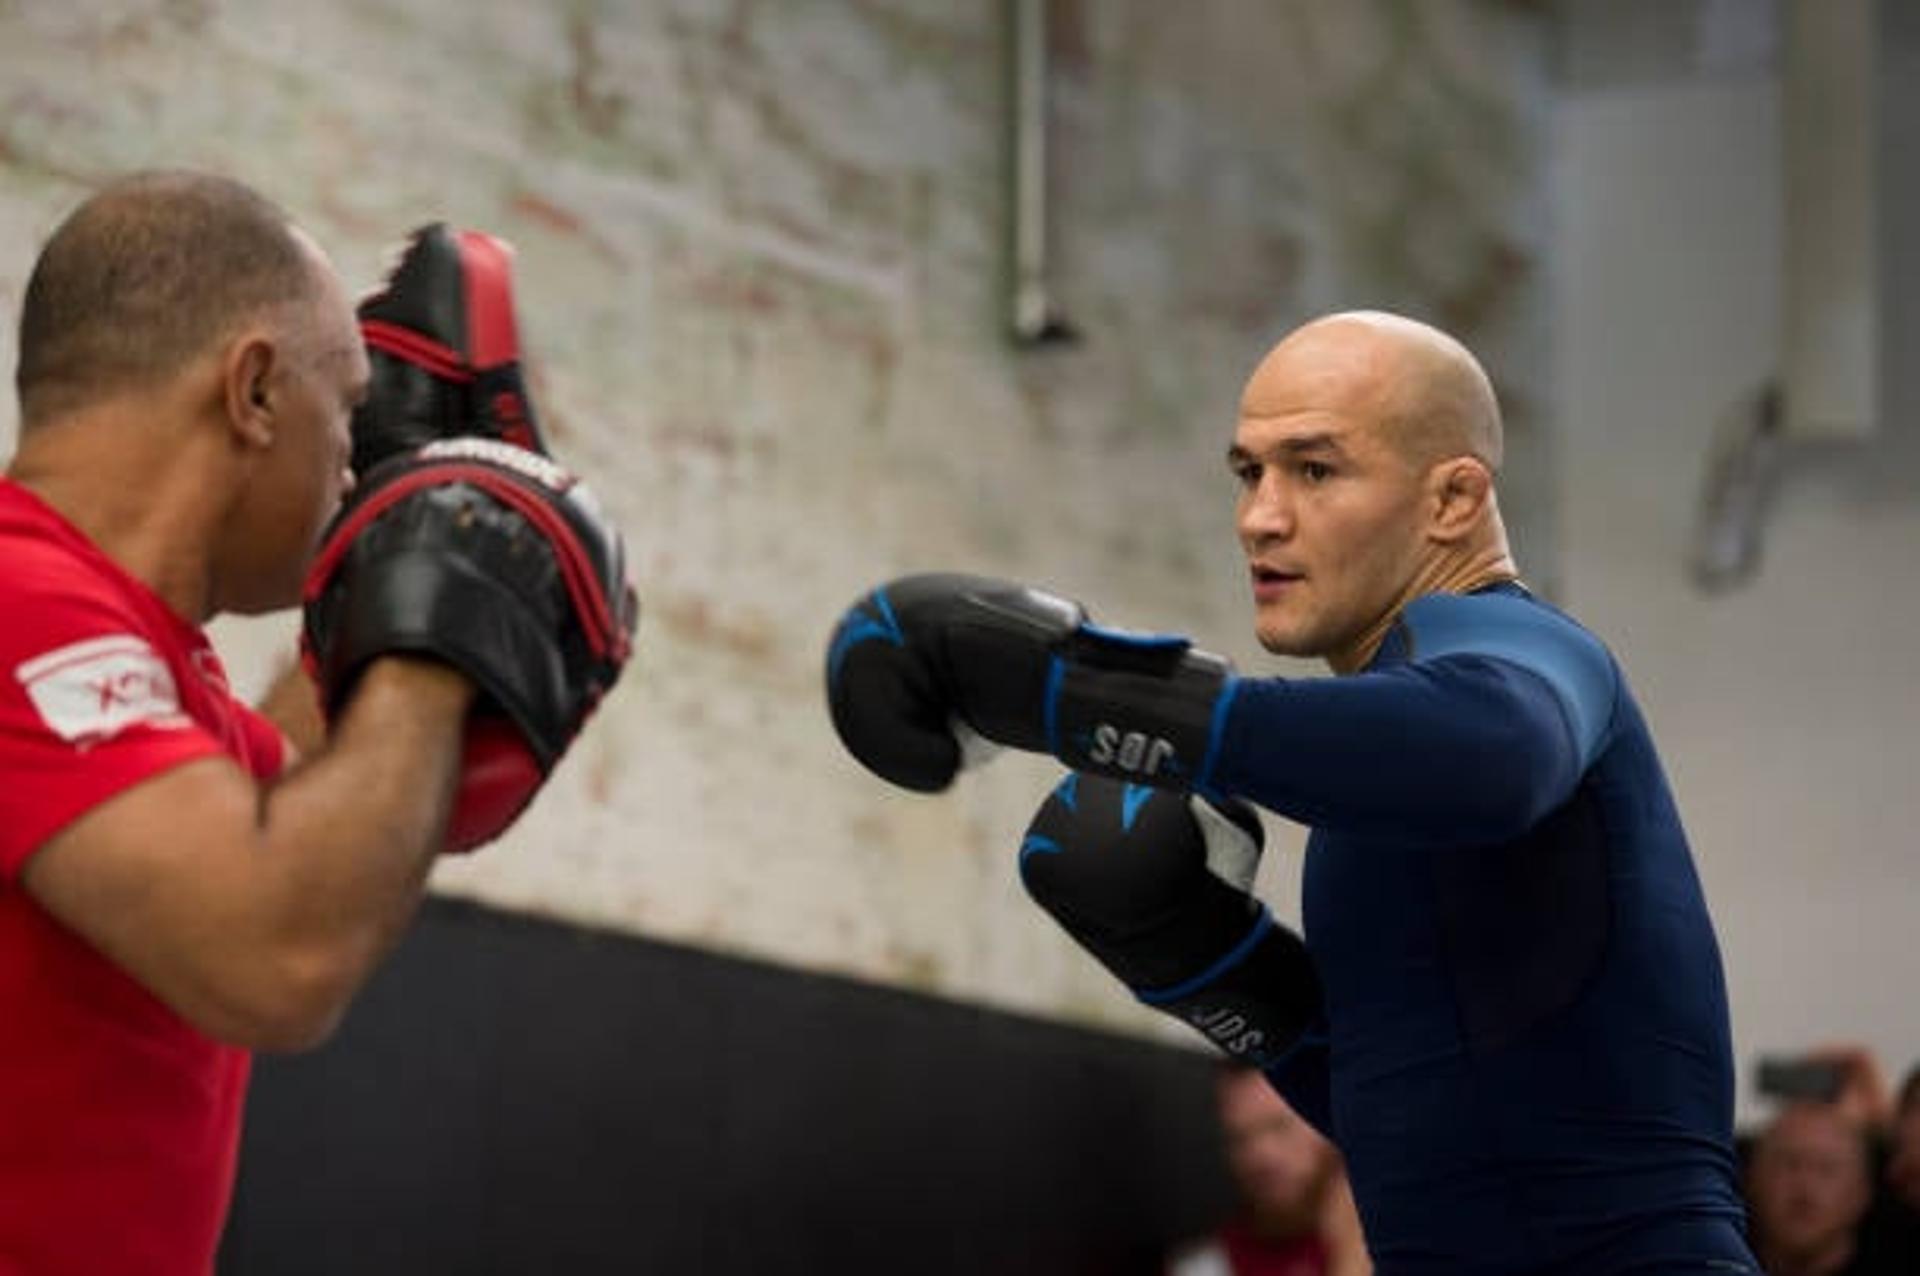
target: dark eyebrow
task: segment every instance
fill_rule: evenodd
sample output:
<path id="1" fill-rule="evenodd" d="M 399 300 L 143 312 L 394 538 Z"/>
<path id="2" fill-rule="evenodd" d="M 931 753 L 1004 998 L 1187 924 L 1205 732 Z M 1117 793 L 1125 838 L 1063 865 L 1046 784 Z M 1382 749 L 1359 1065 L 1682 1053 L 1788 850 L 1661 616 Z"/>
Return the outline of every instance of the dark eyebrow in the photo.
<path id="1" fill-rule="evenodd" d="M 1330 433 L 1320 433 L 1283 440 L 1271 449 L 1274 454 L 1297 456 L 1318 452 L 1328 452 L 1338 455 L 1344 454 L 1337 437 Z M 1227 463 L 1231 466 L 1257 461 L 1262 459 L 1235 442 L 1227 450 Z"/>

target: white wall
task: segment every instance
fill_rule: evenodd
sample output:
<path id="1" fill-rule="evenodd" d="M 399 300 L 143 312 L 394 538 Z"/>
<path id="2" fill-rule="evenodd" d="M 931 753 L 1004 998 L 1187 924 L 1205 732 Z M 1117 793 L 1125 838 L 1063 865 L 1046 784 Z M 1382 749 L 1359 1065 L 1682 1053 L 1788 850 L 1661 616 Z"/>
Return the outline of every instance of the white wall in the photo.
<path id="1" fill-rule="evenodd" d="M 1000 339 L 1004 37 L 995 3 L 527 5 L 504 0 L 213 3 L 99 2 L 0 6 L 0 365 L 33 243 L 91 186 L 127 166 L 180 163 L 226 168 L 284 200 L 366 284 L 384 245 L 420 217 L 440 214 L 507 233 L 520 244 L 528 332 L 560 451 L 588 470 L 632 535 L 646 608 L 639 661 L 523 830 L 438 883 L 496 903 L 1096 1022 L 1147 1025 L 1018 895 L 1010 850 L 1048 768 L 1007 762 L 940 800 L 888 793 L 838 753 L 817 697 L 820 650 L 837 607 L 875 576 L 932 563 L 1035 576 L 1084 595 L 1115 623 L 1183 626 L 1254 665 L 1217 464 L 1240 378 L 1267 340 L 1321 307 L 1395 304 L 1455 326 L 1490 362 L 1516 427 L 1513 503 L 1523 564 L 1614 643 L 1659 733 L 1722 928 L 1743 1055 L 1829 1036 L 1867 1036 L 1897 1065 L 1920 1056 L 1913 936 L 1920 928 L 1920 680 L 1906 672 L 1919 627 L 1920 516 L 1911 504 L 1865 503 L 1846 472 L 1788 487 L 1759 584 L 1722 600 L 1695 595 L 1682 568 L 1700 465 L 1718 415 L 1773 367 L 1778 241 L 1771 86 L 1761 75 L 1672 86 L 1676 31 L 1742 31 L 1765 18 L 1765 0 L 1571 4 L 1575 81 L 1556 120 L 1558 309 L 1548 314 L 1539 129 L 1548 104 L 1546 19 L 1512 4 L 1114 0 L 1063 8 L 1056 105 L 1061 293 L 1091 340 L 1080 350 L 1018 357 Z M 258 681 L 287 624 L 221 629 L 245 681 Z M 1279 827 L 1271 897 L 1290 913 L 1297 838 Z M 1552 525 L 1547 420 L 1558 423 L 1565 507 Z M 1627 66 L 1637 89 L 1591 90 Z"/>
<path id="2" fill-rule="evenodd" d="M 1568 94 L 1554 128 L 1557 388 L 1562 460 L 1562 575 L 1567 606 L 1612 643 L 1652 722 L 1693 841 L 1728 966 L 1744 1116 L 1754 1115 L 1750 1065 L 1755 1053 L 1802 1048 L 1829 1039 L 1866 1040 L 1896 1074 L 1920 1059 L 1920 643 L 1920 503 L 1871 497 L 1870 472 L 1895 460 L 1892 450 L 1789 475 L 1767 531 L 1764 570 L 1751 586 L 1718 598 L 1700 594 L 1686 577 L 1687 541 L 1712 431 L 1732 404 L 1775 371 L 1780 315 L 1780 212 L 1777 92 L 1768 74 Z"/>
<path id="3" fill-rule="evenodd" d="M 1159 1031 L 1020 894 L 1012 852 L 1055 767 L 1011 757 L 938 799 L 893 792 L 855 767 L 835 742 L 820 693 L 825 641 L 838 612 L 867 585 L 904 570 L 941 566 L 1034 579 L 1085 598 L 1110 623 L 1173 628 L 1256 661 L 1222 458 L 1241 381 L 1267 343 L 1319 309 L 1386 304 L 1440 319 L 1484 353 L 1514 408 L 1513 499 L 1531 570 L 1549 576 L 1541 133 L 1549 24 L 1541 12 L 1485 0 L 1104 1 L 1059 7 L 1055 96 L 1058 293 L 1088 340 L 1076 349 L 1024 356 L 1005 341 L 1006 40 L 1001 3 L 454 0 L 0 3 L 0 302 L 11 317 L 34 246 L 62 211 L 116 171 L 161 163 L 220 168 L 264 187 L 330 246 L 354 287 L 370 284 L 383 247 L 429 215 L 479 226 L 515 240 L 537 392 L 560 455 L 582 469 L 628 533 L 644 608 L 637 661 L 527 818 L 500 846 L 437 871 L 435 887 L 505 906 L 1070 1018 Z M 241 685 L 256 685 L 289 623 L 219 627 Z M 1276 827 L 1275 904 L 1292 912 L 1297 835 Z"/>

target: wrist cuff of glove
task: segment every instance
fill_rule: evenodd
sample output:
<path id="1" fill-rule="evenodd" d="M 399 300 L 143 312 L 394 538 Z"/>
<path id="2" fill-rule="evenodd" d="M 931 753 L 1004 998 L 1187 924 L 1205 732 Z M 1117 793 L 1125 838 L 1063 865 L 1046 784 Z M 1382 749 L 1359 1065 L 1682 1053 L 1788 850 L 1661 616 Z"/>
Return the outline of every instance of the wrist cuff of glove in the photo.
<path id="1" fill-rule="evenodd" d="M 1043 713 L 1048 750 L 1072 768 L 1162 787 L 1207 791 L 1236 682 L 1226 659 L 1194 649 L 1184 636 L 1129 633 L 1082 623 L 1053 658 L 1048 674 Z"/>
<path id="2" fill-rule="evenodd" d="M 1133 987 L 1132 991 L 1139 1000 L 1189 1024 L 1225 1053 L 1264 1068 L 1280 1061 L 1296 1048 L 1323 1013 L 1322 993 L 1304 943 L 1260 906 L 1250 929 L 1234 946 L 1211 965 L 1180 984 L 1156 988 Z"/>

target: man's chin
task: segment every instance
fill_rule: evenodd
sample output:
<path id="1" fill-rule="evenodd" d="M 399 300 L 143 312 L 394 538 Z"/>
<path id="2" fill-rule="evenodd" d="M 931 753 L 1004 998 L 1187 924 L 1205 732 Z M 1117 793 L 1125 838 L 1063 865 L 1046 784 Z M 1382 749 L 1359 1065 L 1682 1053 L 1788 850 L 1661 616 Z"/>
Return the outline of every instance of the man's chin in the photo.
<path id="1" fill-rule="evenodd" d="M 1325 654 L 1326 647 L 1312 636 L 1271 626 L 1256 624 L 1255 629 L 1256 639 L 1265 650 L 1272 654 L 1289 657 L 1309 659 L 1317 658 Z"/>

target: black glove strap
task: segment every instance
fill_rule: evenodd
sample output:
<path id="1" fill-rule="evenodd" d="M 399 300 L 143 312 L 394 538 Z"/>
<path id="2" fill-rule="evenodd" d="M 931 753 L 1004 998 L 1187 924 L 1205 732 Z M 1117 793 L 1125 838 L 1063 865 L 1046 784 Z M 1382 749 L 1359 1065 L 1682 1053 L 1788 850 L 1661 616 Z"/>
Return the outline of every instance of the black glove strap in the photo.
<path id="1" fill-rule="evenodd" d="M 1082 624 L 1055 655 L 1048 682 L 1045 711 L 1048 750 L 1075 769 L 1157 786 L 1207 792 L 1234 680 L 1228 663 L 1221 657 L 1193 649 L 1188 638 L 1168 635 L 1138 635 Z"/>
<path id="2" fill-rule="evenodd" d="M 1138 1000 L 1185 1021 L 1227 1054 L 1264 1068 L 1280 1061 L 1301 1044 L 1308 1031 L 1323 1015 L 1323 996 L 1310 956 L 1299 937 L 1275 921 L 1264 905 L 1259 907 L 1252 926 L 1238 943 L 1206 969 L 1175 986 L 1133 989 Z"/>

